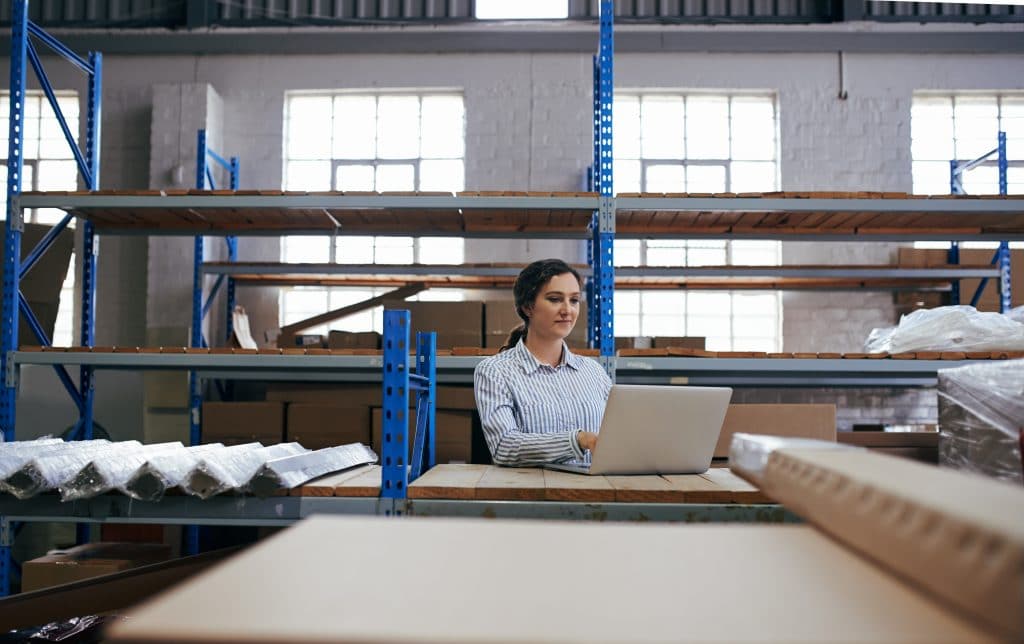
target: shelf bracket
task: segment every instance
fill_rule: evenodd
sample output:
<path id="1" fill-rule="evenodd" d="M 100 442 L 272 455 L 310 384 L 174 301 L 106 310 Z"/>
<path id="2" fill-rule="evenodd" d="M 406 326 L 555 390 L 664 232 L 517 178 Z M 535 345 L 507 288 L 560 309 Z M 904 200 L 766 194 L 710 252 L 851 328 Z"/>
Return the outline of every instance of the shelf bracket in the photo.
<path id="1" fill-rule="evenodd" d="M 9 225 L 11 230 L 19 232 L 24 232 L 24 220 L 23 211 L 20 204 L 20 194 L 12 194 L 10 197 L 10 212 L 8 218 Z"/>
<path id="2" fill-rule="evenodd" d="M 614 233 L 616 224 L 615 211 L 615 201 L 614 197 L 602 196 L 600 200 L 598 215 L 599 232 L 606 233 Z"/>
<path id="3" fill-rule="evenodd" d="M 14 361 L 15 351 L 7 351 L 5 365 L 6 366 L 4 377 L 6 387 L 15 388 L 18 386 L 18 368 Z"/>

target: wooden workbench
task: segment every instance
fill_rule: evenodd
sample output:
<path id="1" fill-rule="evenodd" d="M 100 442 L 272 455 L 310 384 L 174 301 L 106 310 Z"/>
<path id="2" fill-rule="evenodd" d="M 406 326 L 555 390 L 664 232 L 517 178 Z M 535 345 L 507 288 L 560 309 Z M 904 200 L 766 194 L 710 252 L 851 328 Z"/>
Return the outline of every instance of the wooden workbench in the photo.
<path id="1" fill-rule="evenodd" d="M 487 465 L 446 464 L 434 467 L 409 486 L 408 499 L 516 501 L 549 501 L 599 503 L 619 502 L 628 503 L 665 503 L 744 504 L 772 503 L 771 499 L 727 469 L 715 467 L 700 475 L 588 476 L 535 468 L 512 468 Z M 323 477 L 291 491 L 290 496 L 351 497 L 374 497 L 379 495 L 381 476 L 380 466 L 371 466 Z"/>

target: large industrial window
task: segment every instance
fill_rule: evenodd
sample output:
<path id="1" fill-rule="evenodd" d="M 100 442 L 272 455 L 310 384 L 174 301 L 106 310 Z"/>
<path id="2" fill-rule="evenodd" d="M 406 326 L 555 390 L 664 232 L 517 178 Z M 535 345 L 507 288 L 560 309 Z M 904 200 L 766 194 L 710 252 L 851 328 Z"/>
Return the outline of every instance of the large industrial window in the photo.
<path id="1" fill-rule="evenodd" d="M 980 94 L 976 93 L 950 94 L 921 93 L 914 96 L 911 114 L 911 143 L 913 192 L 917 194 L 947 194 L 951 193 L 950 160 L 964 162 L 974 160 L 996 148 L 998 131 L 1007 132 L 1008 194 L 1024 194 L 1024 94 Z M 999 194 L 997 157 L 993 155 L 980 165 L 962 174 L 962 186 L 967 194 Z M 967 248 L 995 248 L 997 242 L 965 242 L 961 246 Z M 916 242 L 915 248 L 948 248 L 948 242 Z M 1024 247 L 1021 242 L 1012 242 L 1011 247 Z"/>
<path id="2" fill-rule="evenodd" d="M 642 192 L 677 193 L 764 192 L 778 189 L 778 144 L 775 99 L 769 94 L 643 93 L 618 92 L 614 104 L 614 185 L 616 193 Z M 616 291 L 614 328 L 619 336 L 703 336 L 710 350 L 741 350 L 780 351 L 781 347 L 781 300 L 778 292 L 730 291 Z M 616 240 L 615 247 L 616 266 L 679 266 L 776 265 L 781 261 L 780 243 L 774 241 L 660 240 Z"/>
<path id="3" fill-rule="evenodd" d="M 568 0 L 476 0 L 474 4 L 475 18 L 480 19 L 563 19 L 568 17 Z"/>
<path id="4" fill-rule="evenodd" d="M 463 95 L 452 92 L 412 93 L 375 93 L 336 92 L 330 93 L 295 93 L 285 96 L 285 146 L 283 183 L 286 190 L 313 191 L 463 191 L 465 184 L 465 121 Z M 395 236 L 338 236 L 333 238 L 324 236 L 283 237 L 282 258 L 284 262 L 363 264 L 456 264 L 464 262 L 464 239 L 458 238 Z M 282 326 L 380 294 L 383 290 L 297 287 L 282 290 L 280 312 Z M 331 323 L 330 329 L 358 331 L 382 329 L 382 313 L 380 308 Z M 424 292 L 422 299 L 462 299 L 459 292 L 441 290 Z M 326 328 L 310 329 L 310 333 L 325 332 Z"/>
<path id="5" fill-rule="evenodd" d="M 22 191 L 72 191 L 78 188 L 78 169 L 71 149 L 47 100 L 42 91 L 28 91 L 25 98 L 23 153 Z M 72 346 L 73 342 L 73 331 L 75 312 L 75 262 L 73 254 L 67 275 L 62 286 L 52 342 L 56 346 Z M 6 220 L 6 198 L 9 116 L 9 92 L 5 91 L 0 95 L 0 173 L 4 194 L 0 208 L 2 219 Z M 70 131 L 77 139 L 79 128 L 79 105 L 77 93 L 73 91 L 56 91 L 56 96 Z M 31 209 L 25 211 L 26 222 L 54 225 L 64 218 L 65 212 L 55 209 Z M 68 226 L 74 228 L 74 219 Z"/>

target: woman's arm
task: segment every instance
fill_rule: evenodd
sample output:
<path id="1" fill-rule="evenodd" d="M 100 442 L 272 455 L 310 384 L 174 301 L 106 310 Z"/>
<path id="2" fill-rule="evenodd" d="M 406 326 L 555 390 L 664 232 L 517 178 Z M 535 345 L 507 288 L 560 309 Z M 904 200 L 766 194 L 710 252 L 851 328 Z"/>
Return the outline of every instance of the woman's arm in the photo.
<path id="1" fill-rule="evenodd" d="M 480 415 L 484 434 L 494 462 L 499 465 L 514 466 L 535 465 L 584 458 L 576 437 L 580 430 L 572 430 L 546 433 L 522 432 L 516 422 L 511 391 L 498 371 L 482 363 L 474 372 L 475 398 Z"/>

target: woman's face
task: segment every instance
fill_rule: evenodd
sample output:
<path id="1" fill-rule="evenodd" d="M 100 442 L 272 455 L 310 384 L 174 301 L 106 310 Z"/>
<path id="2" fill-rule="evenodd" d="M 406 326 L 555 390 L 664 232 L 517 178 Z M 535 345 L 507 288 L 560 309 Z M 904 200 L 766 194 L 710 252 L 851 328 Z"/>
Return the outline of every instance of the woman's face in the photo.
<path id="1" fill-rule="evenodd" d="M 563 273 L 552 278 L 542 286 L 532 305 L 526 308 L 526 312 L 530 319 L 529 334 L 534 337 L 555 340 L 562 340 L 571 333 L 578 317 L 581 298 L 579 283 L 571 273 Z"/>

